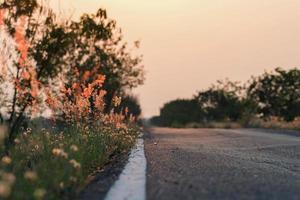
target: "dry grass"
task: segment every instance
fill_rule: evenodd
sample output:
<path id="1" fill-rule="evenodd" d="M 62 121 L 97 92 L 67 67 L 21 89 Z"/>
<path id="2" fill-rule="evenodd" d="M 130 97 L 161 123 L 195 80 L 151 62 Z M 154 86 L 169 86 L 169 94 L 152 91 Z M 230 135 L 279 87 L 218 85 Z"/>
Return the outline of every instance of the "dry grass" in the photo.
<path id="1" fill-rule="evenodd" d="M 280 120 L 276 118 L 272 118 L 271 120 L 267 121 L 265 121 L 261 119 L 253 119 L 249 121 L 247 127 L 254 128 L 258 128 L 275 129 L 294 130 L 299 130 L 300 132 L 300 118 L 298 118 L 292 122 L 287 122 Z"/>
<path id="2" fill-rule="evenodd" d="M 253 118 L 245 122 L 215 122 L 199 123 L 193 122 L 195 123 L 190 123 L 184 126 L 178 127 L 175 128 L 207 128 L 228 129 L 249 128 L 256 128 L 271 129 L 292 130 L 299 130 L 300 132 L 300 118 L 298 118 L 292 122 L 286 122 L 281 120 L 277 118 L 273 118 L 269 120 L 265 120 L 257 118 Z"/>
<path id="3" fill-rule="evenodd" d="M 187 128 L 208 128 L 225 129 L 233 129 L 242 128 L 242 125 L 240 123 L 234 122 L 209 122 L 207 123 L 190 123 L 185 126 Z"/>

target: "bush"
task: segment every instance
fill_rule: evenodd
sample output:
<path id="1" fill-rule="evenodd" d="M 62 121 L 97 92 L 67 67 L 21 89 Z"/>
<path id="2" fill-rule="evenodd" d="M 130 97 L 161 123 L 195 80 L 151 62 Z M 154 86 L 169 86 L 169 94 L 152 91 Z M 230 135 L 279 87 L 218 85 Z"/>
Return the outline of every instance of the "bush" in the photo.
<path id="1" fill-rule="evenodd" d="M 200 121 L 199 120 L 201 115 L 201 111 L 199 106 L 198 105 L 197 101 L 193 100 L 189 100 L 179 99 L 166 103 L 161 109 L 160 113 L 159 122 L 162 126 L 181 127 L 185 126 L 187 123 Z"/>

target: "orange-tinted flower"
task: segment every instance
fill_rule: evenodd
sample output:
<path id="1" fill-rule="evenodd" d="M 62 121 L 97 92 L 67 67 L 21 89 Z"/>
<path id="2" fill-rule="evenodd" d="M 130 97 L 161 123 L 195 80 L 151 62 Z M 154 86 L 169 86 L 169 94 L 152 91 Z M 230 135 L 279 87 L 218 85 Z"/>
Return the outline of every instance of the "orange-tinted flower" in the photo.
<path id="1" fill-rule="evenodd" d="M 33 81 L 32 79 L 30 83 L 31 85 L 31 89 L 30 93 L 32 97 L 36 98 L 38 95 L 39 82 L 35 79 L 33 79 Z"/>
<path id="2" fill-rule="evenodd" d="M 17 46 L 18 51 L 19 49 L 20 55 L 19 63 L 21 67 L 24 67 L 25 65 L 26 60 L 28 56 L 28 51 L 29 47 L 26 40 L 25 35 L 25 31 L 26 17 L 22 16 L 24 17 L 20 17 L 19 24 L 16 28 L 16 30 L 14 36 Z"/>
<path id="3" fill-rule="evenodd" d="M 66 92 L 69 96 L 70 95 L 72 94 L 72 91 L 69 87 Z"/>
<path id="4" fill-rule="evenodd" d="M 89 71 L 85 71 L 82 78 L 83 82 L 90 78 L 91 72 Z"/>
<path id="5" fill-rule="evenodd" d="M 101 87 L 105 81 L 106 77 L 103 75 L 99 75 L 96 81 L 95 80 L 95 84 L 99 85 Z"/>
<path id="6" fill-rule="evenodd" d="M 26 70 L 24 70 L 21 75 L 21 77 L 25 80 L 29 80 L 30 78 L 30 73 Z"/>
<path id="7" fill-rule="evenodd" d="M 4 20 L 5 10 L 1 9 L 0 10 L 0 27 L 4 25 Z"/>
<path id="8" fill-rule="evenodd" d="M 46 91 L 46 98 L 45 102 L 50 108 L 55 109 L 56 109 L 57 105 L 56 107 L 56 102 L 52 97 L 49 91 Z"/>
<path id="9" fill-rule="evenodd" d="M 94 89 L 90 83 L 88 87 L 84 89 L 83 95 L 85 98 L 89 98 L 92 94 Z"/>
<path id="10" fill-rule="evenodd" d="M 103 110 L 105 105 L 105 103 L 103 97 L 103 96 L 98 95 L 94 97 L 94 101 L 96 101 L 94 103 L 96 108 L 99 110 Z"/>
<path id="11" fill-rule="evenodd" d="M 72 89 L 77 89 L 79 86 L 79 84 L 77 83 L 73 83 L 72 85 Z"/>
<path id="12" fill-rule="evenodd" d="M 107 93 L 107 91 L 105 90 L 100 90 L 98 96 L 102 97 L 103 98 Z"/>
<path id="13" fill-rule="evenodd" d="M 67 91 L 67 90 L 63 85 L 60 89 L 60 90 L 62 93 L 66 93 Z"/>

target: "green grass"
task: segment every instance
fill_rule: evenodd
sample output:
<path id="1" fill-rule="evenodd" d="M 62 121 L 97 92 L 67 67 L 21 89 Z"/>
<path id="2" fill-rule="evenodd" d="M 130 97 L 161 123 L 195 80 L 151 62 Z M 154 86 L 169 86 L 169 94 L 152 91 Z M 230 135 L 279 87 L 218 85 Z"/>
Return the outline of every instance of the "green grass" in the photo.
<path id="1" fill-rule="evenodd" d="M 89 175 L 109 161 L 112 156 L 127 152 L 134 145 L 139 129 L 135 126 L 128 126 L 129 128 L 118 129 L 111 126 L 105 125 L 93 124 L 93 126 L 72 126 L 65 128 L 61 131 L 54 129 L 47 130 L 45 129 L 36 129 L 24 131 L 16 141 L 18 143 L 11 149 L 9 158 L 4 158 L 0 165 L 0 195 L 5 196 L 10 199 L 71 199 L 75 198 L 79 190 Z M 11 163 L 8 161 L 11 157 Z"/>

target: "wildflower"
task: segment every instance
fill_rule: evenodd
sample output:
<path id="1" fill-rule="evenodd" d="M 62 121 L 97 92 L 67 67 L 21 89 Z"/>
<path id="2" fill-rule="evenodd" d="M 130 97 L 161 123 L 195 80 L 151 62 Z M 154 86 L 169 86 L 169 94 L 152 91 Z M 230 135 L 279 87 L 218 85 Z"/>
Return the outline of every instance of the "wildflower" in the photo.
<path id="1" fill-rule="evenodd" d="M 5 155 L 2 159 L 2 163 L 3 163 L 7 165 L 11 164 L 12 160 L 10 157 L 6 156 Z"/>
<path id="2" fill-rule="evenodd" d="M 77 182 L 77 178 L 73 176 L 72 175 L 69 179 L 71 180 L 69 181 L 76 182 Z"/>
<path id="3" fill-rule="evenodd" d="M 14 141 L 15 144 L 20 144 L 21 142 L 17 137 Z"/>
<path id="4" fill-rule="evenodd" d="M 68 162 L 76 169 L 79 170 L 81 168 L 81 164 L 76 161 L 76 160 L 73 159 Z"/>
<path id="5" fill-rule="evenodd" d="M 62 190 L 64 187 L 64 182 L 60 182 L 59 186 Z"/>
<path id="6" fill-rule="evenodd" d="M 70 148 L 72 151 L 77 152 L 79 150 L 77 146 L 75 145 L 71 145 Z"/>
<path id="7" fill-rule="evenodd" d="M 4 198 L 8 198 L 10 196 L 11 192 L 11 186 L 5 182 L 1 181 L 0 184 L 0 197 Z"/>
<path id="8" fill-rule="evenodd" d="M 73 93 L 72 92 L 71 88 L 68 88 L 66 92 L 69 96 Z"/>
<path id="9" fill-rule="evenodd" d="M 95 84 L 96 84 L 101 87 L 102 87 L 102 86 L 105 81 L 106 77 L 103 75 L 99 75 L 97 80 L 95 80 Z"/>
<path id="10" fill-rule="evenodd" d="M 37 174 L 34 172 L 32 171 L 28 171 L 24 173 L 24 178 L 30 181 L 33 181 L 37 179 Z"/>
<path id="11" fill-rule="evenodd" d="M 68 158 L 68 154 L 63 151 L 61 155 L 63 158 L 67 159 Z"/>
<path id="12" fill-rule="evenodd" d="M 104 97 L 107 93 L 107 91 L 105 90 L 100 90 L 99 92 L 99 96 L 102 97 Z"/>
<path id="13" fill-rule="evenodd" d="M 34 194 L 33 194 L 36 199 L 43 199 L 44 195 L 45 197 L 46 191 L 46 190 L 42 188 L 38 188 L 40 189 L 36 189 L 34 192 Z"/>
<path id="14" fill-rule="evenodd" d="M 31 77 L 29 72 L 26 70 L 24 70 L 21 75 L 21 77 L 25 80 L 30 80 L 30 76 Z"/>
<path id="15" fill-rule="evenodd" d="M 7 184 L 11 185 L 14 184 L 14 183 L 16 179 L 17 178 L 13 175 L 15 174 L 9 173 L 3 173 L 2 176 L 3 182 L 4 180 Z"/>
<path id="16" fill-rule="evenodd" d="M 131 122 L 132 123 L 136 121 L 136 117 L 131 114 L 130 113 L 129 122 Z"/>
<path id="17" fill-rule="evenodd" d="M 85 98 L 89 98 L 92 94 L 94 89 L 90 83 L 87 88 L 84 89 L 83 95 Z"/>
<path id="18" fill-rule="evenodd" d="M 116 128 L 119 129 L 121 129 L 122 126 L 121 123 L 117 122 L 116 124 Z"/>
<path id="19" fill-rule="evenodd" d="M 52 154 L 58 157 L 62 157 L 66 159 L 68 158 L 68 155 L 63 149 L 55 148 L 52 150 Z"/>
<path id="20" fill-rule="evenodd" d="M 115 107 L 119 106 L 121 103 L 122 98 L 120 97 L 115 96 L 113 99 L 113 103 Z"/>
<path id="21" fill-rule="evenodd" d="M 103 97 L 104 96 L 97 95 L 94 97 L 94 101 L 96 101 L 94 103 L 96 108 L 100 110 L 104 110 L 103 109 L 105 105 L 105 103 Z"/>
<path id="22" fill-rule="evenodd" d="M 72 89 L 76 89 L 79 88 L 79 84 L 77 83 L 73 83 L 72 85 Z"/>
<path id="23" fill-rule="evenodd" d="M 85 81 L 90 78 L 91 74 L 91 72 L 89 71 L 85 71 L 82 78 L 83 80 L 84 81 Z"/>
<path id="24" fill-rule="evenodd" d="M 4 18 L 5 10 L 1 9 L 0 10 L 0 27 L 4 25 Z"/>
<path id="25" fill-rule="evenodd" d="M 26 19 L 25 17 L 21 17 L 19 26 L 16 27 L 16 32 L 15 30 L 14 38 L 17 44 L 17 48 L 20 53 L 20 55 L 19 64 L 23 67 L 25 66 L 26 58 L 27 60 L 29 46 L 28 45 L 25 38 L 24 33 L 25 30 L 24 29 L 26 21 Z"/>

